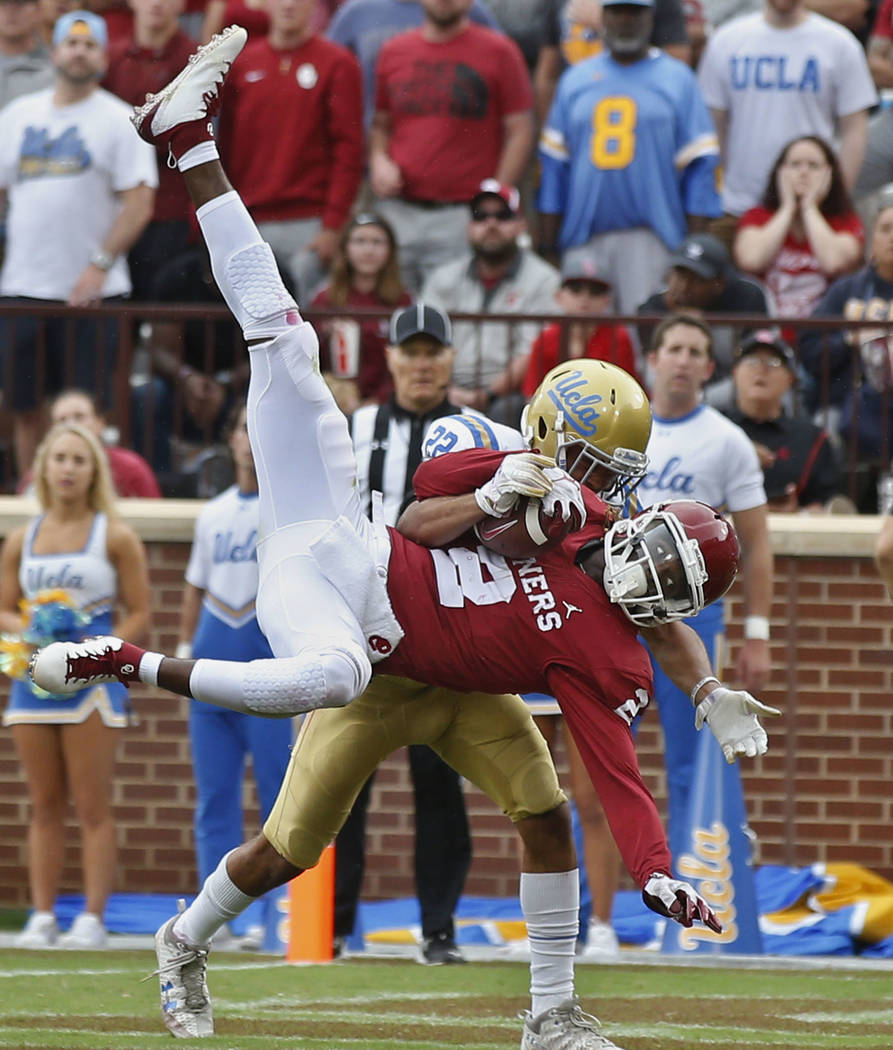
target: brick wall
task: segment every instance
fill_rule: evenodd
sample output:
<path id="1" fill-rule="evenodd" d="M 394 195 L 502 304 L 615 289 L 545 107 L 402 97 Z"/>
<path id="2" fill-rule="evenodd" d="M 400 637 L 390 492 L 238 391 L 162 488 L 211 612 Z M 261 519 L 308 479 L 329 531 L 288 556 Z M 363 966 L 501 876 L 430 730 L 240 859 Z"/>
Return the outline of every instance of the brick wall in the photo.
<path id="1" fill-rule="evenodd" d="M 770 724 L 770 755 L 742 765 L 750 818 L 759 838 L 760 861 L 800 865 L 819 860 L 858 861 L 893 879 L 893 740 L 891 685 L 893 608 L 875 574 L 870 557 L 877 519 L 831 519 L 819 524 L 800 518 L 773 522 L 777 580 L 773 620 L 773 682 L 761 698 L 785 710 L 784 718 Z M 139 687 L 131 691 L 139 724 L 124 733 L 114 792 L 121 850 L 118 889 L 128 891 L 189 892 L 195 885 L 191 824 L 194 797 L 185 720 L 187 701 Z M 372 802 L 365 896 L 411 895 L 412 805 L 405 756 L 397 754 L 379 770 Z M 1 730 L 0 743 L 0 906 L 25 905 L 28 897 L 25 846 L 28 804 L 9 730 Z M 474 860 L 466 892 L 483 895 L 509 895 L 516 891 L 517 868 L 515 838 L 508 823 L 484 795 L 469 787 L 467 797 L 473 830 Z M 153 646 L 171 652 L 176 639 L 180 589 L 192 520 L 168 528 L 137 521 L 147 539 L 153 585 Z M 649 714 L 637 740 L 644 776 L 663 811 L 665 788 L 657 717 Z M 74 823 L 66 830 L 67 856 L 62 890 L 77 892 L 79 851 Z M 734 659 L 742 614 L 738 591 L 733 591 L 729 636 Z M 252 788 L 246 790 L 249 833 L 258 823 Z M 0 508 L 0 528 L 10 527 Z M 564 772 L 564 758 L 559 746 L 559 770 Z"/>

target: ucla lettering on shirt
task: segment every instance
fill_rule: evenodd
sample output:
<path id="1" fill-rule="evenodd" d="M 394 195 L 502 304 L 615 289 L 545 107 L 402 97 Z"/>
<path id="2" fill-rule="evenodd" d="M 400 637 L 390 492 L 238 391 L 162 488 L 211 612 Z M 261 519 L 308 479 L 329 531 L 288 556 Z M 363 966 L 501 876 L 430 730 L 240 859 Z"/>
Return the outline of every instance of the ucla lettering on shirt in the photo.
<path id="1" fill-rule="evenodd" d="M 782 55 L 731 56 L 730 60 L 732 89 L 741 91 L 753 88 L 770 91 L 795 91 L 799 93 L 819 94 L 821 90 L 821 74 L 819 62 L 815 56 L 809 56 L 803 61 Z"/>

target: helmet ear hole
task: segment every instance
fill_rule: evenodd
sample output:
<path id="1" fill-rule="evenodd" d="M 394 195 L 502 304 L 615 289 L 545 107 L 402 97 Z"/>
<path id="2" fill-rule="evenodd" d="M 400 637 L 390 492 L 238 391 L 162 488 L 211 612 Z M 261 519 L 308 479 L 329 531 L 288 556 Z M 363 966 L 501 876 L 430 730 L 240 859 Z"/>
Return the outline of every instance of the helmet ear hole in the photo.
<path id="1" fill-rule="evenodd" d="M 544 440 L 548 433 L 548 426 L 546 420 L 541 416 L 538 421 L 538 437 L 540 441 Z"/>

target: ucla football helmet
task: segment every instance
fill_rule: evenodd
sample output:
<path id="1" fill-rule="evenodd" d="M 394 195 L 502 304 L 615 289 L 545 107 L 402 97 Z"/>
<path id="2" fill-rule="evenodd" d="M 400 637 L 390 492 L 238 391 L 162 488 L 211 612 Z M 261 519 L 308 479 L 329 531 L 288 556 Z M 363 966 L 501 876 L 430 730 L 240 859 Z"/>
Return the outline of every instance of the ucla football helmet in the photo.
<path id="1" fill-rule="evenodd" d="M 620 605 L 628 617 L 639 626 L 648 626 L 690 617 L 723 595 L 731 585 L 737 573 L 739 558 L 739 544 L 733 527 L 720 513 L 707 505 L 692 499 L 655 504 L 635 517 L 616 522 L 606 535 L 604 550 L 604 585 L 611 601 Z"/>
<path id="2" fill-rule="evenodd" d="M 645 474 L 648 460 L 645 451 L 651 431 L 651 409 L 645 392 L 634 378 L 618 366 L 601 360 L 575 359 L 556 366 L 544 378 L 523 412 L 521 426 L 526 444 L 555 459 L 557 464 L 584 484 L 597 468 L 607 468 L 609 480 L 592 486 L 609 496 L 623 489 L 630 491 Z"/>

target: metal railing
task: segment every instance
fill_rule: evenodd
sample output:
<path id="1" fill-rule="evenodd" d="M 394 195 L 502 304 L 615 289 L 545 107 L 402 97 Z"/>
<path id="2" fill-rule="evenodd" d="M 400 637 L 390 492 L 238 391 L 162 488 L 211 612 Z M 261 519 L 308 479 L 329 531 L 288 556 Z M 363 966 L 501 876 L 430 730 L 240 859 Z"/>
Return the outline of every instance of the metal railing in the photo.
<path id="1" fill-rule="evenodd" d="M 64 308 L 54 304 L 8 302 L 0 305 L 0 376 L 7 425 L 0 428 L 0 488 L 13 492 L 15 484 L 8 419 L 16 400 L 10 394 L 25 383 L 31 385 L 38 403 L 54 390 L 77 384 L 75 323 L 87 317 L 107 324 L 98 328 L 91 382 L 93 392 L 108 391 L 107 418 L 119 434 L 120 444 L 137 449 L 150 459 L 161 441 L 212 447 L 219 438 L 219 420 L 198 425 L 190 421 L 181 380 L 162 381 L 152 366 L 151 330 L 161 323 L 180 327 L 179 358 L 185 362 L 185 326 L 190 326 L 194 363 L 196 340 L 201 341 L 200 368 L 210 376 L 229 371 L 242 354 L 240 334 L 225 305 L 117 304 L 87 309 Z M 838 437 L 849 494 L 863 510 L 874 510 L 867 492 L 889 469 L 893 440 L 890 423 L 891 407 L 890 354 L 885 361 L 886 381 L 873 390 L 872 403 L 878 415 L 872 448 L 859 441 L 861 403 L 854 398 L 842 437 L 840 429 L 842 384 L 854 390 L 868 382 L 859 340 L 859 333 L 893 335 L 893 321 L 805 320 L 704 314 L 706 323 L 732 328 L 734 340 L 746 331 L 769 326 L 818 337 L 809 378 L 808 405 L 797 404 Z M 499 341 L 505 345 L 506 365 L 513 352 L 527 352 L 529 345 L 519 346 L 521 333 L 559 324 L 561 354 L 567 355 L 571 325 L 582 320 L 624 326 L 644 342 L 662 316 L 569 317 L 563 314 L 481 314 L 452 312 L 453 323 L 471 322 L 474 334 L 470 351 L 480 361 L 481 344 L 499 326 Z M 304 314 L 323 331 L 329 318 L 387 320 L 390 310 L 308 309 Z M 843 371 L 834 367 L 833 347 L 843 333 L 850 333 L 849 362 Z M 32 352 L 10 353 L 18 326 L 33 326 Z M 60 326 L 63 334 L 54 357 L 49 353 L 47 335 L 51 323 Z M 228 391 L 230 399 L 242 395 L 245 389 L 236 382 Z"/>

